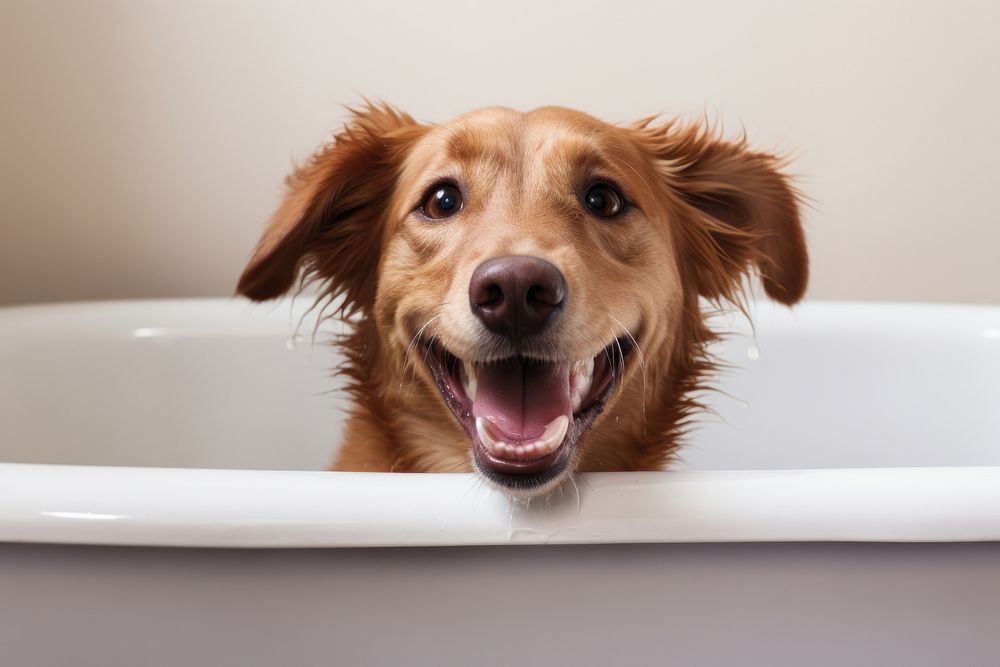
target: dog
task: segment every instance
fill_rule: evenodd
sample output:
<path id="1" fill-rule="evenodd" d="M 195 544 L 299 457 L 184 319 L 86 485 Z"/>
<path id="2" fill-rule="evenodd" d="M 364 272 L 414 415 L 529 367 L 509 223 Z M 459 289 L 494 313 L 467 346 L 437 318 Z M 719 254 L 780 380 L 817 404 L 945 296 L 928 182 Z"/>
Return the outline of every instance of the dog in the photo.
<path id="1" fill-rule="evenodd" d="M 500 107 L 477 110 L 444 124 L 425 124 L 388 105 L 371 103 L 354 110 L 343 128 L 287 179 L 287 195 L 266 229 L 238 283 L 238 294 L 267 301 L 314 280 L 350 325 L 341 343 L 346 360 L 342 369 L 353 404 L 335 469 L 351 471 L 476 471 L 491 485 L 517 498 L 547 495 L 576 471 L 656 470 L 668 465 L 699 402 L 694 395 L 714 368 L 707 346 L 718 337 L 706 324 L 702 303 L 739 303 L 748 276 L 759 275 L 766 295 L 789 306 L 800 299 L 807 285 L 808 259 L 798 197 L 777 156 L 752 150 L 745 140 L 726 140 L 703 124 L 646 118 L 630 125 L 611 125 L 578 111 L 548 106 L 525 113 Z"/>

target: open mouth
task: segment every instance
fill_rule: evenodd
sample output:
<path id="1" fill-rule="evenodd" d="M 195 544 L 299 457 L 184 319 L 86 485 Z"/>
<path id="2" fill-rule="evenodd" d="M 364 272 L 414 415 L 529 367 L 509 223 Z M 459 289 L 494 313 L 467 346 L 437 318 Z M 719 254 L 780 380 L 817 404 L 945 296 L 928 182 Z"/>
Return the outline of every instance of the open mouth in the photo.
<path id="1" fill-rule="evenodd" d="M 634 345 L 630 336 L 616 340 L 593 357 L 576 361 L 550 361 L 521 356 L 486 362 L 472 362 L 459 359 L 437 342 L 428 343 L 427 361 L 442 396 L 471 440 L 474 467 L 497 487 L 531 494 L 541 493 L 555 486 L 572 467 L 580 437 L 603 410 L 623 374 L 626 361 Z"/>

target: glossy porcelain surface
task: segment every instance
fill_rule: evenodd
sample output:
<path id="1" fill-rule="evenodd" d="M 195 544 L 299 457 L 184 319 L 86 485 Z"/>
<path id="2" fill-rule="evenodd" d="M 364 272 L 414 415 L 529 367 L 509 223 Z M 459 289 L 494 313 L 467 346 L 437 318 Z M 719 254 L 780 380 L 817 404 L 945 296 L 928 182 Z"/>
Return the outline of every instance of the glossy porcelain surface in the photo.
<path id="1" fill-rule="evenodd" d="M 328 372 L 338 361 L 326 342 L 333 332 L 325 322 L 318 329 L 306 303 L 253 306 L 242 301 L 194 300 L 36 306 L 0 310 L 0 462 L 0 541 L 164 546 L 279 547 L 658 542 L 814 541 L 1000 541 L 1000 308 L 931 305 L 807 303 L 791 311 L 760 303 L 754 309 L 755 330 L 734 313 L 715 318 L 717 329 L 733 332 L 716 351 L 731 367 L 707 396 L 713 411 L 700 418 L 678 462 L 670 472 L 586 474 L 547 501 L 517 506 L 468 475 L 320 473 L 335 451 L 346 405 Z"/>

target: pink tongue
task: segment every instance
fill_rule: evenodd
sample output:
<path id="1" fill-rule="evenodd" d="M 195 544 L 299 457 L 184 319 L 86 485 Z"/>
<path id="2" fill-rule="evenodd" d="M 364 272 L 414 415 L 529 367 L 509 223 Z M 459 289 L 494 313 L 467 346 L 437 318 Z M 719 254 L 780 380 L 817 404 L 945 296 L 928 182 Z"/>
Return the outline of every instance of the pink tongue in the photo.
<path id="1" fill-rule="evenodd" d="M 571 407 L 568 365 L 526 363 L 516 359 L 509 360 L 477 367 L 477 389 L 472 411 L 475 417 L 484 417 L 496 426 L 513 442 L 532 441 L 538 439 L 551 421 L 561 415 L 571 415 Z"/>

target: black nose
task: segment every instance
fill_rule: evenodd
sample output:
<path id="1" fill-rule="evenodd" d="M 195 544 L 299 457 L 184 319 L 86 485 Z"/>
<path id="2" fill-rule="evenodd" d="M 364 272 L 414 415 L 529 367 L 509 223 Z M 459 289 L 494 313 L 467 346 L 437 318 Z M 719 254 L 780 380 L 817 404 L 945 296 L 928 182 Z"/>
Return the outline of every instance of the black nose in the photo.
<path id="1" fill-rule="evenodd" d="M 530 256 L 509 256 L 490 259 L 479 265 L 472 275 L 469 287 L 470 306 L 473 312 L 490 331 L 515 338 L 540 332 L 545 328 L 566 300 L 567 289 L 564 277 L 557 267 L 542 259 Z"/>

